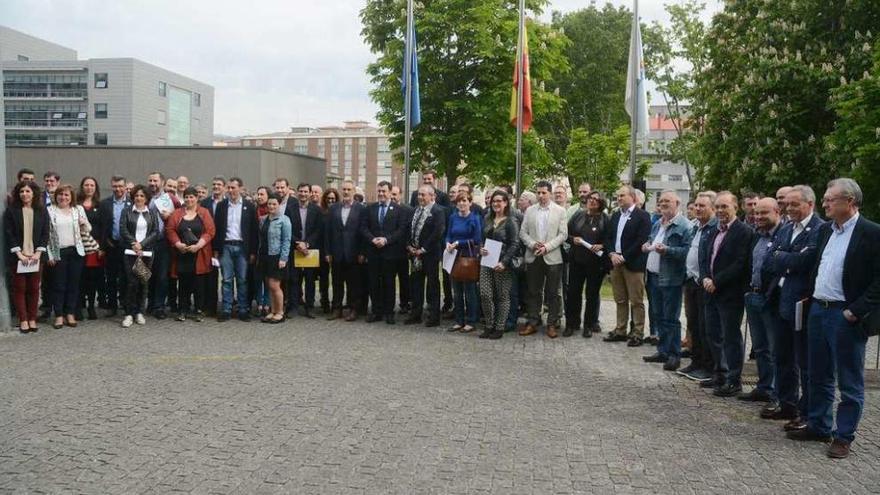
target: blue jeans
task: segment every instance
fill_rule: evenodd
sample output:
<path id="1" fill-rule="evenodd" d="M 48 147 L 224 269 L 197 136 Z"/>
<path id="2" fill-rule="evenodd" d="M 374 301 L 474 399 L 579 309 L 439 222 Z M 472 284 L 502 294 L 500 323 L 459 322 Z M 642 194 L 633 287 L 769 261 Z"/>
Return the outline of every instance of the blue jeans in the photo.
<path id="1" fill-rule="evenodd" d="M 453 280 L 454 306 L 455 320 L 458 325 L 476 325 L 478 319 L 477 294 L 477 289 L 476 282 L 458 282 Z"/>
<path id="2" fill-rule="evenodd" d="M 815 300 L 811 304 L 808 322 L 808 364 L 810 376 L 810 396 L 808 425 L 813 431 L 824 435 L 832 434 L 834 438 L 847 442 L 853 441 L 864 406 L 864 367 L 867 337 L 859 324 L 850 324 L 843 316 L 844 304 L 824 308 Z M 841 398 L 837 408 L 837 429 L 832 432 L 833 420 L 832 409 L 835 397 L 835 377 Z"/>
<path id="3" fill-rule="evenodd" d="M 241 245 L 224 245 L 220 260 L 222 275 L 222 312 L 228 314 L 232 312 L 233 298 L 233 278 L 234 278 L 237 291 L 238 301 L 238 310 L 240 314 L 245 314 L 249 313 L 249 308 L 247 285 L 247 276 L 248 258 Z"/>
<path id="4" fill-rule="evenodd" d="M 656 328 L 656 334 L 659 338 L 657 349 L 658 353 L 669 358 L 679 358 L 681 354 L 681 330 L 680 315 L 683 295 L 682 286 L 675 286 L 663 287 L 659 286 L 659 276 L 649 272 L 647 276 L 647 290 L 649 302 L 649 312 L 650 326 L 652 330 Z"/>
<path id="5" fill-rule="evenodd" d="M 794 331 L 794 322 L 781 319 L 774 346 L 775 366 L 776 370 L 775 381 L 777 396 L 781 405 L 793 408 L 796 407 L 801 418 L 806 418 L 808 414 L 809 383 L 806 362 L 806 331 Z"/>
<path id="6" fill-rule="evenodd" d="M 778 399 L 776 377 L 777 373 L 776 364 L 776 344 L 781 328 L 782 322 L 778 309 L 778 305 L 767 301 L 765 294 L 750 292 L 745 295 L 746 314 L 758 371 L 758 379 L 756 390 L 767 393 L 774 400 Z"/>
<path id="7" fill-rule="evenodd" d="M 743 364 L 743 337 L 741 331 L 741 327 L 744 309 L 742 302 L 738 301 L 722 302 L 711 300 L 706 303 L 706 325 L 710 349 L 712 353 L 715 366 L 715 378 L 723 378 L 726 383 L 734 385 L 741 385 L 741 376 Z"/>

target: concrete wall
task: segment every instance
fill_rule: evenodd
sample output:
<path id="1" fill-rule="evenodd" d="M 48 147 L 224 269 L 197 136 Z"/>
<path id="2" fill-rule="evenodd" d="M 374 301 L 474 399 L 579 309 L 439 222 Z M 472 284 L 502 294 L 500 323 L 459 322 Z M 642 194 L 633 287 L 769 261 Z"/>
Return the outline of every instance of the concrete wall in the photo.
<path id="1" fill-rule="evenodd" d="M 40 180 L 43 173 L 49 170 L 57 171 L 62 177 L 62 183 L 70 183 L 78 187 L 80 179 L 84 176 L 97 177 L 104 196 L 108 194 L 111 175 L 122 175 L 136 184 L 145 182 L 147 175 L 152 171 L 157 170 L 168 175 L 186 175 L 192 184 L 202 183 L 209 184 L 214 175 L 237 176 L 243 180 L 247 189 L 252 191 L 259 185 L 271 185 L 276 177 L 285 177 L 295 184 L 301 182 L 326 184 L 324 159 L 309 156 L 264 149 L 192 147 L 7 147 L 7 183 L 13 184 L 18 170 L 25 167 L 33 169 Z"/>
<path id="2" fill-rule="evenodd" d="M 76 60 L 78 54 L 75 50 L 26 34 L 4 26 L 0 26 L 0 60 L 9 61 L 17 60 L 19 55 L 25 56 L 32 60 Z"/>

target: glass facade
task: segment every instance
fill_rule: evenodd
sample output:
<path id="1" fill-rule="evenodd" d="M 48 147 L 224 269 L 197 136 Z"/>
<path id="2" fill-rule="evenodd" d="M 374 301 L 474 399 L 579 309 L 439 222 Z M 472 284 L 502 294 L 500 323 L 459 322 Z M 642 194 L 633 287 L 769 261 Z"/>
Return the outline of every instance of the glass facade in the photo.
<path id="1" fill-rule="evenodd" d="M 87 98 L 88 77 L 86 73 L 68 74 L 39 74 L 4 72 L 3 93 L 5 98 Z"/>
<path id="2" fill-rule="evenodd" d="M 87 145 L 86 133 L 75 134 L 65 133 L 33 133 L 25 132 L 7 131 L 6 138 L 8 145 L 31 146 L 37 146 L 46 145 L 55 146 L 78 145 Z"/>
<path id="3" fill-rule="evenodd" d="M 189 146 L 192 144 L 191 137 L 191 107 L 192 97 L 190 92 L 172 86 L 168 88 L 168 135 L 167 144 L 174 146 Z"/>
<path id="4" fill-rule="evenodd" d="M 25 103 L 13 102 L 7 102 L 4 107 L 5 126 L 12 128 L 26 127 L 31 128 L 87 128 L 87 103 L 29 102 Z"/>

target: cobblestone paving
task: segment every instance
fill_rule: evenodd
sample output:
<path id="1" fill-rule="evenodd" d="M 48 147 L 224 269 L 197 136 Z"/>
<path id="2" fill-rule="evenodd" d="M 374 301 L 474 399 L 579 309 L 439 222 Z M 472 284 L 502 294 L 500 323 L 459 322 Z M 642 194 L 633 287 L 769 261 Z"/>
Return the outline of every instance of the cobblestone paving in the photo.
<path id="1" fill-rule="evenodd" d="M 826 458 L 821 444 L 798 444 L 784 439 L 780 423 L 759 420 L 756 406 L 713 397 L 693 383 L 640 361 L 649 348 L 632 349 L 594 339 L 504 336 L 499 342 L 413 326 L 296 320 L 284 325 L 155 321 L 126 330 L 109 321 L 56 331 L 46 327 L 33 335 L 0 335 L 0 493 L 161 493 L 561 493 L 868 493 L 880 491 L 880 412 L 880 393 L 869 389 L 865 416 L 851 458 L 835 462 Z"/>

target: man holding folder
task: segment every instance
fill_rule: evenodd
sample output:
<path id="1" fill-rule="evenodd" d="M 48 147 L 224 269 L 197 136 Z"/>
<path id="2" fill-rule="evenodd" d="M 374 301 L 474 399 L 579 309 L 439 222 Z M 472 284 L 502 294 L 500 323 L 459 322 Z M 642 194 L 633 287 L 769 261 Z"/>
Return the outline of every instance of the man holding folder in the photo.
<path id="1" fill-rule="evenodd" d="M 315 282 L 320 259 L 315 251 L 319 249 L 322 236 L 322 214 L 319 206 L 311 202 L 311 185 L 306 183 L 300 183 L 297 189 L 297 201 L 288 201 L 286 214 L 291 218 L 292 230 L 292 247 L 291 251 L 294 255 L 294 265 L 291 271 L 291 293 L 289 299 L 288 315 L 294 313 L 301 302 L 305 303 L 299 310 L 299 314 L 307 318 L 314 318 L 311 314 L 311 309 L 314 305 L 315 295 Z M 302 281 L 305 281 L 305 300 L 303 301 Z"/>

